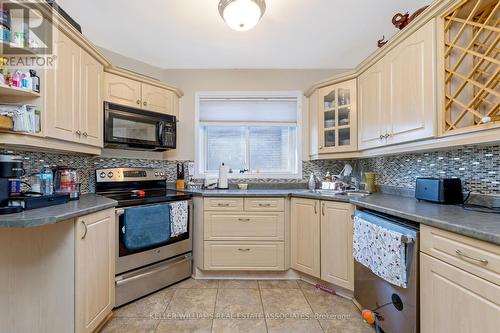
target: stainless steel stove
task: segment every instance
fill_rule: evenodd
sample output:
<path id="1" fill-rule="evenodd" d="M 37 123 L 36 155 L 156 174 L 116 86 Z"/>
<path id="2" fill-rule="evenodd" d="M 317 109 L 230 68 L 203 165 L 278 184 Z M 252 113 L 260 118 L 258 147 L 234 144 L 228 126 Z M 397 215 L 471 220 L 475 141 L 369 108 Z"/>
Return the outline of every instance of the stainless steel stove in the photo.
<path id="1" fill-rule="evenodd" d="M 192 231 L 193 211 L 191 195 L 184 193 L 166 189 L 166 179 L 164 173 L 160 170 L 145 168 L 111 168 L 96 170 L 96 193 L 118 201 L 116 229 L 116 306 L 120 306 L 148 294 L 191 276 L 192 272 Z M 170 235 L 173 225 L 169 208 L 173 202 L 186 201 L 188 214 L 187 227 L 181 234 Z"/>

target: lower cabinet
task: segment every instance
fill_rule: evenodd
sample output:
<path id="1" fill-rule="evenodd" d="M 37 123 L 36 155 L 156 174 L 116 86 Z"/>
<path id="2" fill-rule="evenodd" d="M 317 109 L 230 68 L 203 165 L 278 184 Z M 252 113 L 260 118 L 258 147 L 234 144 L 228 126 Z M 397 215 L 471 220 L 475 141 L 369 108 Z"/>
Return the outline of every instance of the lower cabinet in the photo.
<path id="1" fill-rule="evenodd" d="M 291 198 L 290 238 L 290 253 L 291 267 L 297 270 L 318 278 L 320 278 L 320 221 L 319 208 L 320 202 L 316 200 L 297 198 Z"/>
<path id="2" fill-rule="evenodd" d="M 500 325 L 500 286 L 483 279 L 449 264 L 422 253 L 420 257 L 421 272 L 420 279 L 421 301 L 421 332 L 430 333 L 455 332 L 473 332 L 490 333 L 497 332 Z"/>
<path id="3" fill-rule="evenodd" d="M 352 227 L 351 216 L 353 212 L 353 206 L 348 203 L 315 200 L 309 199 L 292 198 L 291 211 L 291 240 L 290 244 L 291 250 L 291 267 L 299 271 L 318 278 L 349 290 L 354 290 L 354 260 L 352 254 Z"/>
<path id="4" fill-rule="evenodd" d="M 114 306 L 115 294 L 114 278 L 115 274 L 115 218 L 114 209 L 99 212 L 75 219 L 75 294 L 76 332 L 82 333 L 93 332 L 110 313 Z"/>
<path id="5" fill-rule="evenodd" d="M 199 247 L 203 248 L 203 262 L 201 266 L 203 270 L 222 271 L 226 270 L 255 271 L 285 271 L 285 198 L 241 198 L 215 197 L 203 199 L 203 244 Z"/>
<path id="6" fill-rule="evenodd" d="M 353 205 L 346 203 L 321 201 L 321 279 L 349 290 L 354 290 L 354 260 L 352 254 L 353 228 L 351 215 L 353 214 Z"/>

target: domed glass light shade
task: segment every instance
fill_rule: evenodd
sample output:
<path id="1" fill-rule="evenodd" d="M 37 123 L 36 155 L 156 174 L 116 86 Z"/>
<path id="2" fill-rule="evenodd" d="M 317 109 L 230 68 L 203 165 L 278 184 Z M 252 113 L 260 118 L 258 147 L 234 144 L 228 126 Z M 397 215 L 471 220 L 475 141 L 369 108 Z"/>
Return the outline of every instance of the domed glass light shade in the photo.
<path id="1" fill-rule="evenodd" d="M 265 0 L 220 0 L 218 8 L 221 16 L 229 27 L 237 31 L 247 31 L 255 27 L 264 13 L 266 8 Z"/>

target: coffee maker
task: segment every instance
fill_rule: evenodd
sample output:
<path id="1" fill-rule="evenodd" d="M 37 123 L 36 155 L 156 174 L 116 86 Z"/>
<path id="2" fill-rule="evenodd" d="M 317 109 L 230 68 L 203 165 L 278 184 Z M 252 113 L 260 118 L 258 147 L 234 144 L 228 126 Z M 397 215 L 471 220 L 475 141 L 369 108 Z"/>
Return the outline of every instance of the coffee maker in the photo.
<path id="1" fill-rule="evenodd" d="M 14 179 L 18 179 L 22 177 L 24 173 L 23 164 L 22 160 L 15 156 L 9 155 L 0 155 L 0 215 L 15 213 L 22 211 L 21 207 L 9 207 L 10 184 L 10 180 Z"/>

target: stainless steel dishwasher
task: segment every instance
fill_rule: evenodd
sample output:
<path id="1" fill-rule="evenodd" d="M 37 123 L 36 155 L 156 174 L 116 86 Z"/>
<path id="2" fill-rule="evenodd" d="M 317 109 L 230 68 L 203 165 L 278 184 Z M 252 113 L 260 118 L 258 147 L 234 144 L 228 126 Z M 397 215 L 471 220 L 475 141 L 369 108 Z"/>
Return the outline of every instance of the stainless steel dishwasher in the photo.
<path id="1" fill-rule="evenodd" d="M 403 288 L 390 283 L 375 274 L 368 268 L 356 261 L 355 262 L 355 282 L 354 293 L 355 299 L 363 308 L 372 310 L 382 306 L 377 312 L 380 316 L 380 328 L 386 333 L 415 333 L 419 332 L 419 228 L 418 224 L 380 213 L 366 210 L 357 210 L 355 215 L 363 218 L 365 221 L 376 224 L 386 229 L 392 230 L 409 236 L 405 242 L 406 251 L 407 288 Z M 388 303 L 390 305 L 381 306 Z"/>

